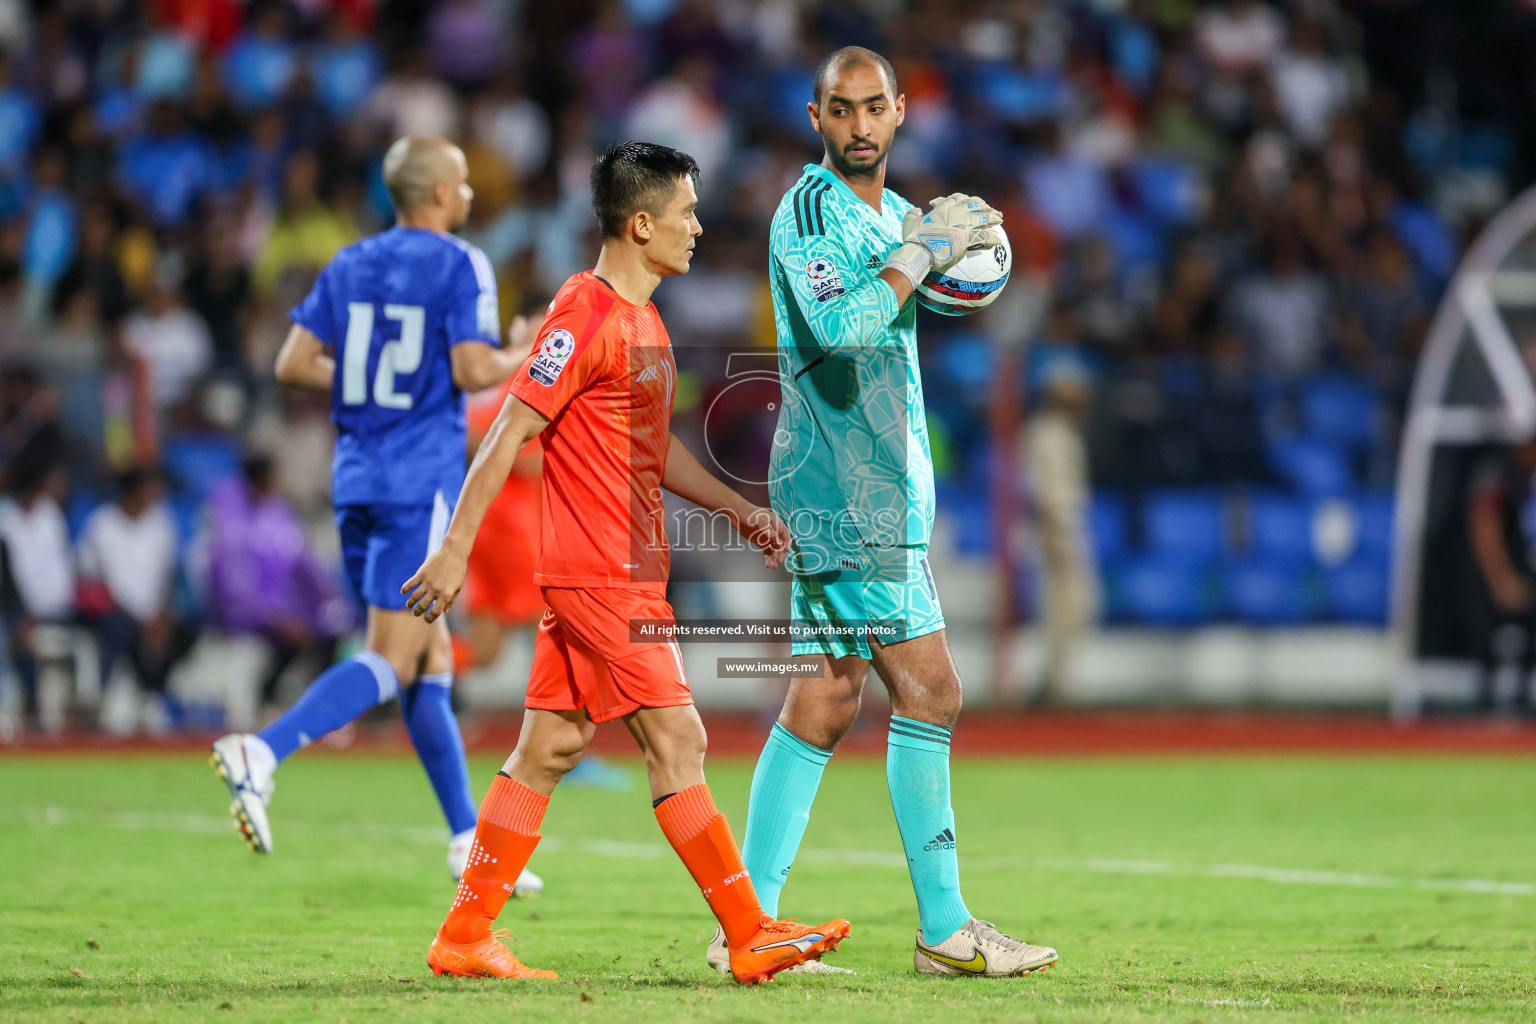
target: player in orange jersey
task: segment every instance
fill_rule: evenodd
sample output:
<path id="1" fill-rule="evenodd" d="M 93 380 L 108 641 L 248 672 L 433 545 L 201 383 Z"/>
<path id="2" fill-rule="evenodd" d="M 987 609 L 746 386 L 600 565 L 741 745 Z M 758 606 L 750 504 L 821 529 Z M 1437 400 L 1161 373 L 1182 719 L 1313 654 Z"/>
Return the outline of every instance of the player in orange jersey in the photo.
<path id="1" fill-rule="evenodd" d="M 764 914 L 724 816 L 717 811 L 702 773 L 706 741 L 674 640 L 630 640 L 634 620 L 673 621 L 664 593 L 670 563 L 660 494 L 663 488 L 728 518 L 775 569 L 784 562 L 790 535 L 771 511 L 754 505 L 706 471 L 669 430 L 677 371 L 666 331 L 650 298 L 661 277 L 686 273 L 700 228 L 695 214 L 698 166 L 688 155 L 653 144 L 627 143 L 600 157 L 591 173 L 595 208 L 604 241 L 596 269 L 569 278 L 554 299 L 529 359 L 514 376 L 508 399 L 473 461 L 445 540 L 402 588 L 411 611 L 433 621 L 451 607 L 464 582 L 466 561 L 483 517 L 526 441 L 538 435 L 544 455 L 540 546 L 536 576 L 547 605 L 540 623 L 520 740 L 482 803 L 469 867 L 427 957 L 434 973 L 529 978 L 556 976 L 523 966 L 491 931 L 493 923 L 539 838 L 538 827 L 556 784 L 579 760 L 598 723 L 620 718 L 644 752 L 657 822 L 699 886 L 727 937 L 731 973 L 738 983 L 755 984 L 835 948 L 850 930 L 844 919 L 808 927 Z"/>

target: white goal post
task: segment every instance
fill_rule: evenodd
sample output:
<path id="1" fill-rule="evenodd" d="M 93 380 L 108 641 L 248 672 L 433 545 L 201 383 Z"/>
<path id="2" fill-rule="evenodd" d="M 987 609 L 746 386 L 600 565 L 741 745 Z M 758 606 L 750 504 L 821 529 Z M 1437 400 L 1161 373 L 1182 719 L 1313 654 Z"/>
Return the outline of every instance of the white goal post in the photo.
<path id="1" fill-rule="evenodd" d="M 1505 315 L 1523 310 L 1536 314 L 1536 187 L 1523 193 L 1487 226 L 1462 260 L 1433 319 L 1413 382 L 1402 435 L 1397 474 L 1390 623 L 1396 665 L 1392 685 L 1393 713 L 1400 718 L 1416 717 L 1423 702 L 1425 672 L 1417 648 L 1426 520 L 1435 452 L 1444 447 L 1521 441 L 1536 434 L 1536 388 L 1527 354 L 1522 353 Z M 1479 397 L 1453 393 L 1452 382 L 1460 360 L 1479 357 L 1493 385 Z"/>

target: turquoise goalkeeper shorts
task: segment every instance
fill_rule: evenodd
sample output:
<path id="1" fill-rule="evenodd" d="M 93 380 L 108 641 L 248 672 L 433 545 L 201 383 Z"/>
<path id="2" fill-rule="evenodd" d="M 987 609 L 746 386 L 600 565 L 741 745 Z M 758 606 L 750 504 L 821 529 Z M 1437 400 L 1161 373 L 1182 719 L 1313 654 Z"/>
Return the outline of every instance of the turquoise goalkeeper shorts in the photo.
<path id="1" fill-rule="evenodd" d="M 840 557 L 841 568 L 827 572 L 793 576 L 791 607 L 792 656 L 823 654 L 833 658 L 856 655 L 867 660 L 872 658 L 871 639 L 883 647 L 944 629 L 943 615 L 924 545 L 907 547 L 866 547 L 856 556 Z"/>

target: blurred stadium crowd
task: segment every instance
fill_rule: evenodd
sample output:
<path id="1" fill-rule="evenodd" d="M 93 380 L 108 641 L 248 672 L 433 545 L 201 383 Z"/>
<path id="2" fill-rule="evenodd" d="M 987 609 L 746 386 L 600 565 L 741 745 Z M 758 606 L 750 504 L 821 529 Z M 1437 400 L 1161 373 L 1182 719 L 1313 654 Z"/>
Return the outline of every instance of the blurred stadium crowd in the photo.
<path id="1" fill-rule="evenodd" d="M 1061 409 L 1068 445 L 1080 441 L 1093 488 L 1065 504 L 1090 544 L 1108 618 L 1177 626 L 1225 617 L 1258 623 L 1384 620 L 1396 422 L 1427 321 L 1466 241 L 1531 168 L 1529 115 L 1514 100 L 1533 75 L 1506 55 L 1531 32 L 1528 12 L 1471 15 L 1454 5 L 1373 0 L 978 0 L 523 2 L 519 0 L 251 0 L 0 1 L 0 426 L 11 656 L 23 664 L 47 646 L 50 624 L 86 622 L 153 687 L 198 628 L 261 636 L 287 656 L 345 633 L 354 615 L 329 563 L 327 400 L 278 390 L 270 371 L 291 308 L 335 249 L 391 219 L 378 166 L 397 134 L 446 135 L 464 146 L 477 199 L 465 232 L 496 266 L 504 317 L 539 306 L 597 250 L 585 179 L 594 155 L 617 138 L 647 138 L 690 151 L 703 167 L 704 234 L 694 272 L 657 293 L 678 348 L 772 345 L 766 282 L 766 224 L 784 189 L 820 151 L 804 115 L 813 65 L 836 45 L 862 42 L 892 58 L 909 106 L 891 158 L 892 186 L 916 200 L 964 188 L 1002 208 L 1015 253 L 1015 282 L 993 310 L 962 322 L 923 315 L 924 373 L 945 517 L 961 553 L 1017 562 L 1021 614 L 1039 597 L 1030 564 L 998 521 L 1033 496 L 1017 436 L 1028 408 Z M 684 423 L 721 382 L 697 372 L 678 390 Z"/>

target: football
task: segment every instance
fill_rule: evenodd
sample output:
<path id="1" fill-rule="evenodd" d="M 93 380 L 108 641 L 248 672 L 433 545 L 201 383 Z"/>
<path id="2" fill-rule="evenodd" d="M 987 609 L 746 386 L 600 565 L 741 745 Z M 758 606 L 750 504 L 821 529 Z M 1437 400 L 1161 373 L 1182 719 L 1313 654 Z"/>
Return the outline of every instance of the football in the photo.
<path id="1" fill-rule="evenodd" d="M 925 307 L 945 315 L 964 316 L 984 308 L 997 298 L 1009 277 L 1011 269 L 1011 248 L 1006 234 L 1000 225 L 988 229 L 990 242 L 973 246 L 954 265 L 943 271 L 933 271 L 925 277 L 918 289 L 918 301 Z"/>

